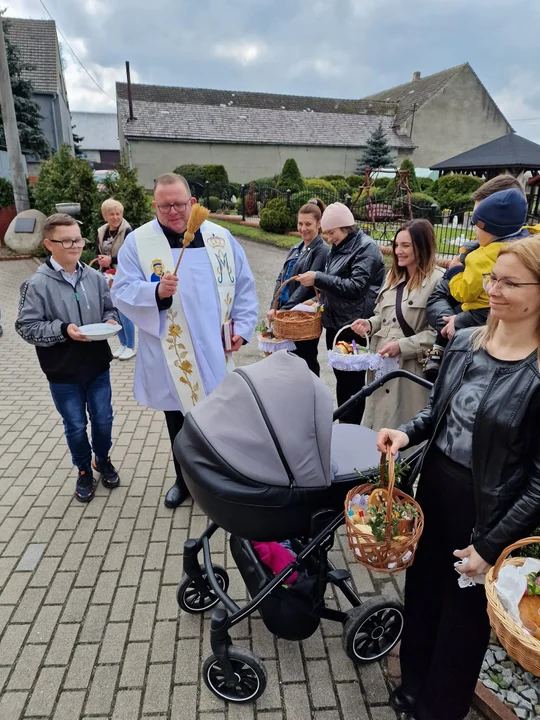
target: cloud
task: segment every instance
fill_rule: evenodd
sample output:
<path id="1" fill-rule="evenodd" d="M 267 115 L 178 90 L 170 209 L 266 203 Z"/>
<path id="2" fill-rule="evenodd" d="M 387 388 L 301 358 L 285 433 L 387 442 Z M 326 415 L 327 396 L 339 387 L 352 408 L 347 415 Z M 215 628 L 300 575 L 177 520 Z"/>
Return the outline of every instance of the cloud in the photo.
<path id="1" fill-rule="evenodd" d="M 252 64 L 261 58 L 265 51 L 265 47 L 262 43 L 235 41 L 218 43 L 214 48 L 214 55 L 219 58 L 223 58 L 228 59 L 244 67 Z"/>

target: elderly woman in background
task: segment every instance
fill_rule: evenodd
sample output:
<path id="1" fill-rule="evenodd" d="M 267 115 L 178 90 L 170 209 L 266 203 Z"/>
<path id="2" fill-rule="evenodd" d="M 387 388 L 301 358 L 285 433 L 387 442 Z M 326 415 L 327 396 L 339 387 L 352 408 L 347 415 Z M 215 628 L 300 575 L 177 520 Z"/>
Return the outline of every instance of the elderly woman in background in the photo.
<path id="1" fill-rule="evenodd" d="M 325 208 L 324 202 L 317 198 L 313 198 L 300 208 L 297 218 L 297 229 L 303 239 L 292 247 L 277 278 L 271 308 L 267 313 L 267 318 L 270 323 L 274 318 L 274 300 L 280 285 L 296 275 L 310 271 L 315 271 L 324 269 L 329 250 L 320 233 L 321 218 Z M 315 296 L 313 288 L 304 286 L 295 281 L 292 281 L 282 288 L 278 301 L 278 309 L 289 310 L 300 304 L 313 300 Z M 312 372 L 318 376 L 320 375 L 320 368 L 318 360 L 318 352 L 319 338 L 311 340 L 295 341 L 296 349 L 294 353 L 305 360 Z"/>
<path id="2" fill-rule="evenodd" d="M 397 358 L 401 369 L 422 376 L 424 355 L 434 341 L 436 332 L 429 326 L 426 311 L 426 304 L 431 294 L 443 276 L 443 270 L 436 266 L 436 241 L 433 227 L 428 220 L 420 219 L 402 224 L 395 236 L 392 248 L 393 265 L 387 276 L 385 285 L 378 298 L 373 317 L 366 319 L 358 319 L 351 328 L 360 335 L 370 335 L 370 350 L 374 353 Z M 390 381 L 373 393 L 367 400 L 362 424 L 377 431 L 384 427 L 395 427 L 407 421 L 427 405 L 429 391 L 408 380 L 396 379 Z M 368 383 L 375 379 L 370 371 L 367 376 Z"/>
<path id="3" fill-rule="evenodd" d="M 99 267 L 103 273 L 109 268 L 116 269 L 118 253 L 127 235 L 132 232 L 132 228 L 123 216 L 124 210 L 123 205 L 112 197 L 102 202 L 101 211 L 105 224 L 98 229 L 98 235 L 96 249 Z M 123 360 L 128 360 L 134 357 L 136 353 L 135 346 L 135 326 L 125 315 L 119 313 L 122 329 L 119 333 L 120 348 L 113 352 L 113 357 Z"/>
<path id="4" fill-rule="evenodd" d="M 377 296 L 384 281 L 384 261 L 380 250 L 374 240 L 357 227 L 353 214 L 348 207 L 341 203 L 333 203 L 326 208 L 321 218 L 321 226 L 332 246 L 323 271 L 308 271 L 298 276 L 298 281 L 305 287 L 315 286 L 319 289 L 324 309 L 321 322 L 326 329 L 326 348 L 331 348 L 338 331 L 359 317 L 369 317 L 373 312 Z M 361 390 L 365 382 L 365 372 L 350 372 L 335 370 L 337 402 L 340 406 Z M 361 401 L 344 415 L 340 422 L 360 424 L 365 403 Z M 355 334 L 349 329 L 339 337 L 344 340 L 351 340 Z"/>
<path id="5" fill-rule="evenodd" d="M 380 429 L 377 448 L 383 452 L 389 443 L 393 452 L 426 442 L 416 498 L 424 511 L 425 525 L 412 566 L 407 571 L 405 587 L 405 622 L 400 651 L 402 683 L 391 695 L 390 702 L 395 709 L 417 720 L 463 720 L 467 715 L 490 636 L 485 587 L 481 584 L 460 588 L 456 571 L 472 578 L 485 574 L 507 546 L 529 535 L 538 525 L 540 510 L 540 452 L 538 440 L 540 406 L 540 236 L 509 243 L 501 250 L 492 272 L 484 276 L 484 287 L 490 299 L 490 316 L 486 327 L 464 329 L 457 332 L 444 354 L 440 372 L 427 407 L 399 429 Z M 455 568 L 457 560 L 466 561 Z"/>

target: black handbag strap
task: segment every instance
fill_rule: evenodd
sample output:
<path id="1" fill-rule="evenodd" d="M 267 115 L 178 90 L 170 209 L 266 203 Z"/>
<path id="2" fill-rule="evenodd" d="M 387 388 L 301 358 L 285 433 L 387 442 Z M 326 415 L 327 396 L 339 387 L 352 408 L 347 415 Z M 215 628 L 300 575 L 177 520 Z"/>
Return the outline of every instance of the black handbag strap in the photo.
<path id="1" fill-rule="evenodd" d="M 402 308 L 402 303 L 404 290 L 406 282 L 401 282 L 398 286 L 396 290 L 396 317 L 402 331 L 406 337 L 410 337 L 416 334 L 415 332 L 406 321 L 403 315 Z"/>

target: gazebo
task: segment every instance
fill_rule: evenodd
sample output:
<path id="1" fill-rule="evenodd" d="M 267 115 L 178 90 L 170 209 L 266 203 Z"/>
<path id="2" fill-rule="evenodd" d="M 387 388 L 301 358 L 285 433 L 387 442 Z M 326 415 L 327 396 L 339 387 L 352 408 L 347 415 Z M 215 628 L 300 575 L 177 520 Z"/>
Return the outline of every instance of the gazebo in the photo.
<path id="1" fill-rule="evenodd" d="M 517 177 L 522 176 L 528 197 L 529 213 L 538 217 L 540 210 L 540 186 L 538 178 L 540 174 L 540 145 L 518 135 L 514 133 L 510 133 L 432 166 L 430 169 L 439 172 L 439 176 L 451 173 L 474 175 L 488 179 L 502 173 L 509 173 Z"/>

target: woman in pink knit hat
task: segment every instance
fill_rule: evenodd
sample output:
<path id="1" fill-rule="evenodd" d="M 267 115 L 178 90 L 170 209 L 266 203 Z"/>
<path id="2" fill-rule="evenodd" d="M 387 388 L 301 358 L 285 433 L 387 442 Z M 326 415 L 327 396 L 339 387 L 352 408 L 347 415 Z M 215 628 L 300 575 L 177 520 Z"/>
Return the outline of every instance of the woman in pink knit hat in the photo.
<path id="1" fill-rule="evenodd" d="M 336 333 L 345 326 L 350 324 L 359 317 L 370 317 L 375 306 L 375 302 L 384 280 L 384 261 L 380 250 L 374 240 L 357 227 L 353 214 L 347 206 L 341 203 L 333 203 L 327 207 L 322 216 L 321 226 L 331 247 L 324 271 L 307 272 L 300 275 L 297 280 L 304 286 L 316 286 L 320 292 L 324 308 L 322 323 L 326 330 L 326 348 L 331 349 Z M 342 405 L 365 385 L 365 373 L 334 370 L 338 405 Z M 342 417 L 342 422 L 360 424 L 364 410 L 363 400 Z M 348 329 L 339 338 L 348 341 L 359 338 L 352 330 Z"/>

